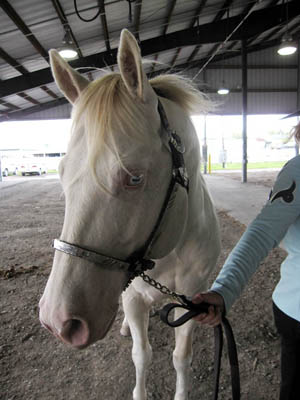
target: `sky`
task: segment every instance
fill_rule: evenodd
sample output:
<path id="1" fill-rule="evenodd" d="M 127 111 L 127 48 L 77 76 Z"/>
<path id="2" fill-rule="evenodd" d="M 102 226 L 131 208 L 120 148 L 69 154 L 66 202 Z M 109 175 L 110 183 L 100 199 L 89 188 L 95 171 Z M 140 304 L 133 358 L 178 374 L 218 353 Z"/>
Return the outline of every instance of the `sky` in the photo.
<path id="1" fill-rule="evenodd" d="M 33 121 L 4 122 L 0 124 L 0 150 L 7 149 L 12 149 L 33 150 L 55 152 L 65 152 L 66 150 L 70 135 L 71 124 L 71 120 L 65 119 L 61 120 Z"/>
<path id="2" fill-rule="evenodd" d="M 249 115 L 247 118 L 247 134 L 249 138 L 266 138 L 270 131 L 290 131 L 297 122 L 296 118 L 281 119 L 286 115 L 273 114 L 275 115 Z M 242 133 L 242 116 L 224 116 L 217 115 L 213 116 L 209 116 L 206 120 L 207 137 L 211 139 L 215 139 L 223 137 L 231 138 L 235 134 Z M 203 116 L 194 116 L 192 118 L 201 141 L 203 140 L 204 134 L 204 120 Z"/>

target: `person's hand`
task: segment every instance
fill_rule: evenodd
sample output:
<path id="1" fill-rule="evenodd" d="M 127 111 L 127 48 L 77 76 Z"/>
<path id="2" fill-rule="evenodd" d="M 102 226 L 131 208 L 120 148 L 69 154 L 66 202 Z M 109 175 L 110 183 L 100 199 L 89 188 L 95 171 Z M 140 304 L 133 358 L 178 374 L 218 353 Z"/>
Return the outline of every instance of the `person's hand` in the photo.
<path id="1" fill-rule="evenodd" d="M 201 313 L 193 319 L 202 324 L 207 325 L 214 327 L 222 322 L 222 313 L 224 312 L 225 306 L 223 297 L 219 294 L 212 291 L 203 293 L 199 293 L 194 296 L 192 300 L 193 303 L 198 304 L 205 302 L 211 304 L 208 309 L 208 313 Z"/>

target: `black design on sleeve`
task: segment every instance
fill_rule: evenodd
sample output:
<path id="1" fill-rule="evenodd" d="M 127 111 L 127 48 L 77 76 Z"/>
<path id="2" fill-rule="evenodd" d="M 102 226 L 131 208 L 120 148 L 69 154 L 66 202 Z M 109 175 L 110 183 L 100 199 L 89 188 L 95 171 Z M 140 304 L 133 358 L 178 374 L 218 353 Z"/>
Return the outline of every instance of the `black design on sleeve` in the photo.
<path id="1" fill-rule="evenodd" d="M 293 193 L 296 187 L 296 184 L 294 180 L 292 184 L 288 189 L 282 190 L 272 195 L 273 194 L 271 191 L 270 198 L 271 203 L 275 200 L 279 198 L 282 198 L 286 203 L 290 203 L 294 200 L 294 196 Z"/>

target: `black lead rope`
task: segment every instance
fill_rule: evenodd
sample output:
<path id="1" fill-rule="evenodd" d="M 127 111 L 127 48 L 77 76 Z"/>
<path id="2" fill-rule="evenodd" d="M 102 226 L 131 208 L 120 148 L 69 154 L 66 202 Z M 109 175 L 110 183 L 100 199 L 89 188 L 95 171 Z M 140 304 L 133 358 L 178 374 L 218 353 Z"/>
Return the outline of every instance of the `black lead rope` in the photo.
<path id="1" fill-rule="evenodd" d="M 222 316 L 222 324 L 214 328 L 215 349 L 214 366 L 214 391 L 213 400 L 218 400 L 220 370 L 223 346 L 223 331 L 222 327 L 223 326 L 225 333 L 227 344 L 229 361 L 231 373 L 232 396 L 232 400 L 240 400 L 240 383 L 238 359 L 236 345 L 231 325 L 225 316 Z M 163 322 L 174 328 L 182 325 L 189 320 L 201 313 L 208 313 L 208 307 L 211 305 L 207 303 L 194 304 L 184 296 L 180 296 L 183 304 L 175 303 L 170 303 L 163 307 L 163 308 L 160 312 L 160 317 Z M 171 311 L 177 308 L 181 308 L 188 311 L 176 320 L 171 320 L 169 319 Z"/>

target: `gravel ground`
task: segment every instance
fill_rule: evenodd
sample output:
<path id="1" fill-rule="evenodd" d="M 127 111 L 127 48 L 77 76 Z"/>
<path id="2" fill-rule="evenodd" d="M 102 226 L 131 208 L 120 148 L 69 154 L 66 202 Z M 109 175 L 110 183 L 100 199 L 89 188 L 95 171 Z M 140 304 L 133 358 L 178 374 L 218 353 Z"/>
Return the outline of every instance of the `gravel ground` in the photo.
<path id="1" fill-rule="evenodd" d="M 58 342 L 45 330 L 40 327 L 38 316 L 38 302 L 44 288 L 51 266 L 53 253 L 51 247 L 52 239 L 59 235 L 63 223 L 64 203 L 59 182 L 55 179 L 26 179 L 13 181 L 9 185 L 0 183 L 0 250 L 0 400 L 7 400 L 65 400 L 82 398 L 87 400 L 102 399 L 110 400 L 131 399 L 135 378 L 134 369 L 131 359 L 131 339 L 120 336 L 119 331 L 122 318 L 121 309 L 111 330 L 105 339 L 82 351 L 75 351 Z M 275 249 L 269 255 L 229 315 L 237 340 L 240 364 L 242 395 L 242 400 L 274 400 L 278 398 L 279 376 L 279 340 L 273 325 L 271 309 L 271 293 L 279 277 L 279 267 L 285 253 L 281 250 Z M 175 374 L 172 366 L 173 332 L 159 321 L 155 314 L 150 321 L 150 339 L 153 349 L 153 358 L 148 377 L 149 400 L 162 399 L 171 400 L 174 394 Z M 208 400 L 212 398 L 213 367 L 213 333 L 211 329 L 198 327 L 194 337 L 194 358 L 190 374 L 192 382 L 190 400 Z M 219 215 L 222 234 L 222 252 L 219 262 L 219 269 L 245 227 L 221 211 Z M 231 399 L 229 371 L 225 354 L 222 368 L 220 400 Z M 252 175 L 250 179 L 268 185 L 275 177 Z"/>

